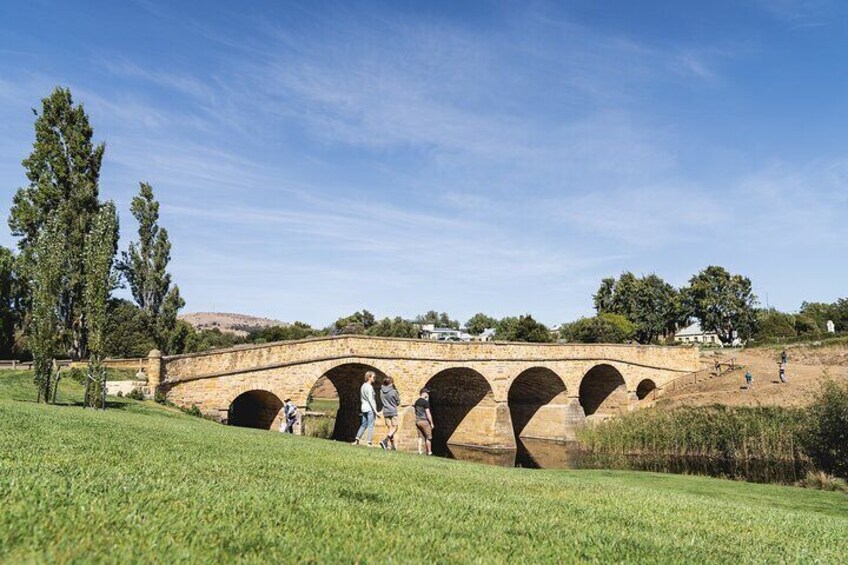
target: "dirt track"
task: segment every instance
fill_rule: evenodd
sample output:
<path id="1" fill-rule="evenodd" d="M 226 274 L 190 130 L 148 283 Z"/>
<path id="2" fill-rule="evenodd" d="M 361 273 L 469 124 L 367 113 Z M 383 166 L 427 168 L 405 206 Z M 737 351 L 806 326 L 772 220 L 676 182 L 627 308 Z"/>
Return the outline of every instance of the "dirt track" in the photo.
<path id="1" fill-rule="evenodd" d="M 656 401 L 658 406 L 704 405 L 715 404 L 740 405 L 770 405 L 799 406 L 809 403 L 825 375 L 842 380 L 848 380 L 848 345 L 815 347 L 799 346 L 787 348 L 788 362 L 786 369 L 788 384 L 780 384 L 778 377 L 780 350 L 767 348 L 705 352 L 701 355 L 706 367 L 711 367 L 716 359 L 726 362 L 733 358 L 745 368 L 711 379 L 705 375 L 705 380 L 689 387 L 665 394 Z M 754 376 L 753 385 L 749 391 L 745 385 L 744 376 L 746 369 Z"/>

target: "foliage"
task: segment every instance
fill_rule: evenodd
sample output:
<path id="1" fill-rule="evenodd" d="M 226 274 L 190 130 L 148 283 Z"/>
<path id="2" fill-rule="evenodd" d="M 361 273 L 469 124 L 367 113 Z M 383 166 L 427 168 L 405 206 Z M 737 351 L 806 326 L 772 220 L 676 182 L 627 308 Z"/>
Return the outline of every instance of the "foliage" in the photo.
<path id="1" fill-rule="evenodd" d="M 632 339 L 636 332 L 635 325 L 625 317 L 618 314 L 604 313 L 591 318 L 582 318 L 563 327 L 561 331 L 561 337 L 569 342 L 582 343 L 624 343 Z"/>
<path id="2" fill-rule="evenodd" d="M 21 321 L 24 298 L 23 290 L 14 254 L 7 248 L 0 246 L 0 358 L 5 359 L 13 358 L 15 351 L 15 330 Z"/>
<path id="3" fill-rule="evenodd" d="M 701 330 L 717 333 L 721 341 L 726 344 L 732 343 L 735 335 L 744 341 L 751 337 L 756 328 L 756 315 L 755 306 L 757 299 L 753 293 L 750 279 L 738 274 L 732 275 L 721 266 L 709 266 L 690 279 L 689 286 L 683 291 L 688 309 L 700 322 Z"/>
<path id="4" fill-rule="evenodd" d="M 135 304 L 127 300 L 112 298 L 107 305 L 107 317 L 105 333 L 105 343 L 104 356 L 114 358 L 131 358 L 146 357 L 150 351 L 157 348 L 157 344 L 153 339 L 153 334 L 148 325 L 148 319 Z"/>
<path id="5" fill-rule="evenodd" d="M 476 336 L 482 334 L 485 329 L 496 328 L 498 321 L 494 318 L 482 313 L 477 313 L 468 320 L 465 326 L 468 333 Z"/>
<path id="6" fill-rule="evenodd" d="M 93 131 L 83 107 L 74 104 L 69 89 L 56 88 L 42 103 L 42 112 L 36 114 L 34 151 L 22 162 L 30 185 L 19 189 L 15 195 L 9 221 L 13 234 L 19 238 L 21 270 L 28 281 L 40 276 L 37 272 L 41 267 L 35 258 L 39 237 L 52 222 L 54 230 L 63 237 L 62 248 L 54 251 L 62 254 L 60 288 L 57 296 L 60 302 L 57 309 L 60 344 L 67 354 L 78 359 L 86 356 L 86 319 L 83 313 L 84 262 L 82 250 L 88 233 L 101 205 L 98 199 L 100 170 L 105 146 L 92 144 Z"/>
<path id="7" fill-rule="evenodd" d="M 536 321 L 529 313 L 528 315 L 517 317 L 508 317 L 501 320 L 496 327 L 495 339 L 502 341 L 545 343 L 553 341 L 549 329 L 543 324 Z"/>
<path id="8" fill-rule="evenodd" d="M 367 310 L 364 309 L 348 316 L 340 318 L 335 322 L 331 331 L 331 335 L 356 334 L 364 334 L 369 328 L 375 324 L 375 317 Z"/>
<path id="9" fill-rule="evenodd" d="M 848 332 L 848 298 L 840 298 L 835 302 L 830 304 L 826 303 L 816 303 L 804 302 L 801 307 L 800 313 L 813 319 L 821 332 L 825 332 L 827 329 L 826 325 L 828 320 L 834 321 L 835 332 Z"/>
<path id="10" fill-rule="evenodd" d="M 248 340 L 254 343 L 267 343 L 271 342 L 299 340 L 318 336 L 324 332 L 314 329 L 307 323 L 297 321 L 289 325 L 280 325 L 267 327 L 253 332 L 249 335 Z"/>
<path id="11" fill-rule="evenodd" d="M 86 402 L 91 406 L 106 408 L 105 397 L 106 376 L 105 369 L 101 363 L 104 356 L 106 342 L 107 308 L 110 293 L 116 282 L 116 274 L 113 269 L 118 237 L 118 220 L 115 208 L 111 202 L 107 202 L 101 208 L 93 220 L 90 232 L 86 235 L 83 252 L 85 277 L 83 290 L 84 310 L 87 326 L 87 348 L 89 352 L 89 372 L 94 379 L 86 389 Z"/>
<path id="12" fill-rule="evenodd" d="M 136 400 L 144 400 L 144 395 L 140 388 L 133 388 L 130 392 L 125 395 L 125 398 Z"/>
<path id="13" fill-rule="evenodd" d="M 185 337 L 185 344 L 181 352 L 186 353 L 194 353 L 201 352 L 213 349 L 225 348 L 248 343 L 248 338 L 225 332 L 221 332 L 219 328 L 207 329 L 196 331 L 189 326 L 191 332 Z"/>
<path id="14" fill-rule="evenodd" d="M 29 403 L 0 400 L 0 464 L 2 468 L 0 528 L 0 562 L 154 562 L 185 555 L 198 562 L 389 562 L 684 562 L 711 563 L 783 562 L 841 562 L 848 551 L 848 507 L 842 494 L 696 477 L 608 471 L 527 471 L 461 463 L 407 454 L 353 448 L 336 442 L 223 426 L 150 403 L 111 399 L 120 409 L 98 412 L 70 407 L 55 411 Z M 438 484 L 437 495 L 426 498 L 427 528 L 421 525 L 422 492 Z M 290 508 L 297 508 L 297 519 L 282 519 Z M 232 520 L 233 512 L 249 516 L 248 520 Z M 135 519 L 144 508 L 144 527 Z M 86 527 L 72 527 L 82 515 Z M 151 537 L 151 532 L 167 532 L 167 536 Z"/>
<path id="15" fill-rule="evenodd" d="M 848 479 L 848 383 L 826 379 L 809 410 L 808 425 L 803 439 L 804 447 L 820 469 L 836 476 Z"/>
<path id="16" fill-rule="evenodd" d="M 581 429 L 578 434 L 582 449 L 604 467 L 621 468 L 638 468 L 647 461 L 652 464 L 651 469 L 668 472 L 676 469 L 672 466 L 681 458 L 699 458 L 723 463 L 718 469 L 730 476 L 760 481 L 781 480 L 792 484 L 802 477 L 806 459 L 799 440 L 804 428 L 805 416 L 803 410 L 778 407 L 733 407 L 716 405 L 703 407 L 683 407 L 671 409 L 651 407 Z M 771 465 L 755 465 L 762 462 L 772 462 Z"/>
<path id="17" fill-rule="evenodd" d="M 756 342 L 775 341 L 794 338 L 797 334 L 795 327 L 795 319 L 792 315 L 780 312 L 773 308 L 769 309 L 762 309 L 757 312 L 757 328 L 756 332 L 753 336 Z"/>
<path id="18" fill-rule="evenodd" d="M 367 330 L 366 334 L 372 336 L 408 338 L 417 338 L 419 335 L 419 331 L 415 324 L 400 317 L 390 318 L 386 317 L 376 323 Z"/>
<path id="19" fill-rule="evenodd" d="M 57 353 L 62 336 L 61 317 L 61 294 L 63 278 L 62 272 L 66 254 L 64 246 L 66 242 L 57 218 L 50 218 L 37 235 L 29 252 L 30 258 L 37 267 L 31 271 L 32 277 L 30 281 L 32 307 L 28 329 L 29 337 L 28 344 L 33 356 L 34 379 L 38 389 L 38 399 L 51 400 L 50 390 L 53 359 Z"/>
<path id="20" fill-rule="evenodd" d="M 119 267 L 127 281 L 136 303 L 148 319 L 147 324 L 159 349 L 170 354 L 171 336 L 176 327 L 178 312 L 185 304 L 176 285 L 172 286 L 171 276 L 167 269 L 170 258 L 171 246 L 166 229 L 159 227 L 159 204 L 155 199 L 152 187 L 147 183 L 141 182 L 139 194 L 133 198 L 130 209 L 138 224 L 138 242 L 130 243 L 128 251 L 124 253 Z"/>
<path id="21" fill-rule="evenodd" d="M 459 322 L 451 318 L 446 312 L 442 312 L 441 314 L 434 310 L 431 310 L 426 313 L 418 316 L 414 321 L 416 324 L 423 325 L 431 324 L 437 327 L 448 328 L 458 330 L 460 326 Z"/>
<path id="22" fill-rule="evenodd" d="M 597 314 L 618 314 L 633 322 L 635 329 L 634 337 L 641 343 L 653 343 L 658 337 L 672 335 L 679 326 L 685 323 L 688 316 L 684 311 L 681 298 L 678 291 L 655 274 L 638 278 L 630 272 L 624 272 L 617 280 L 613 278 L 604 278 L 593 299 Z"/>

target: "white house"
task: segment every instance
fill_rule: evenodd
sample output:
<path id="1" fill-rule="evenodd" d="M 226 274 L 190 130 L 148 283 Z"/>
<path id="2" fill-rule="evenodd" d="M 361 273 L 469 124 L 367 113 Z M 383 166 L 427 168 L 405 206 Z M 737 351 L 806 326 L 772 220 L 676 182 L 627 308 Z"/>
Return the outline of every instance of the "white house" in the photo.
<path id="1" fill-rule="evenodd" d="M 465 332 L 451 328 L 443 328 L 437 327 L 433 324 L 425 324 L 421 326 L 420 334 L 422 339 L 428 339 L 442 341 L 472 341 L 472 336 Z"/>
<path id="2" fill-rule="evenodd" d="M 685 328 L 677 332 L 674 337 L 676 342 L 687 343 L 704 343 L 721 345 L 721 341 L 717 333 L 713 332 L 706 332 L 701 329 L 699 322 L 696 321 Z"/>

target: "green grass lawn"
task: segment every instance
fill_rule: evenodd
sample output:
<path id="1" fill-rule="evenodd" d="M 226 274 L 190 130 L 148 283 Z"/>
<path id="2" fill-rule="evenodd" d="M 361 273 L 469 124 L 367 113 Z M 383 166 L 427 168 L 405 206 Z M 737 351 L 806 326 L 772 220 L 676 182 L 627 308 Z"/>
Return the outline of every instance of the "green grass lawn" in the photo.
<path id="1" fill-rule="evenodd" d="M 61 406 L 34 405 L 29 375 L 5 372 L 0 379 L 0 562 L 56 561 L 161 562 L 439 561 L 522 562 L 526 561 L 755 562 L 843 562 L 848 554 L 848 498 L 842 494 L 697 477 L 608 471 L 542 471 L 502 468 L 360 448 L 329 441 L 223 426 L 147 402 L 114 399 L 114 408 L 103 412 L 73 406 L 81 391 L 71 383 L 60 391 Z"/>

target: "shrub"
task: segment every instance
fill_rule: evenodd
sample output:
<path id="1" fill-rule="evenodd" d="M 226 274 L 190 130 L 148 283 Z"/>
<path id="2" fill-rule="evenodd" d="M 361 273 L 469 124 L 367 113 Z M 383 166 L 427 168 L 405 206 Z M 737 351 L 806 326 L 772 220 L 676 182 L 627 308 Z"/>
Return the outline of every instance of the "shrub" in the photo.
<path id="1" fill-rule="evenodd" d="M 848 483 L 846 480 L 834 477 L 820 471 L 809 471 L 800 483 L 800 486 L 813 489 L 848 493 Z"/>
<path id="2" fill-rule="evenodd" d="M 128 394 L 127 392 L 126 398 L 137 400 L 144 400 L 144 394 L 140 388 L 133 388 Z"/>
<path id="3" fill-rule="evenodd" d="M 123 391 L 118 391 L 116 396 L 120 398 L 122 398 L 124 396 L 122 392 Z"/>
<path id="4" fill-rule="evenodd" d="M 154 400 L 156 403 L 163 404 L 163 405 L 167 403 L 167 400 L 165 394 L 161 390 L 157 390 L 154 394 Z"/>
<path id="5" fill-rule="evenodd" d="M 183 411 L 188 414 L 194 416 L 198 417 L 202 417 L 202 414 L 200 410 L 196 404 L 192 404 L 190 408 L 188 409 L 184 409 Z"/>
<path id="6" fill-rule="evenodd" d="M 636 326 L 624 316 L 616 314 L 605 313 L 591 318 L 583 318 L 565 326 L 561 333 L 568 342 L 588 343 L 623 343 L 633 338 L 636 332 Z"/>
<path id="7" fill-rule="evenodd" d="M 848 383 L 838 383 L 832 379 L 826 378 L 808 411 L 807 424 L 802 440 L 806 452 L 815 463 L 818 468 L 827 473 L 843 478 L 848 478 Z"/>

